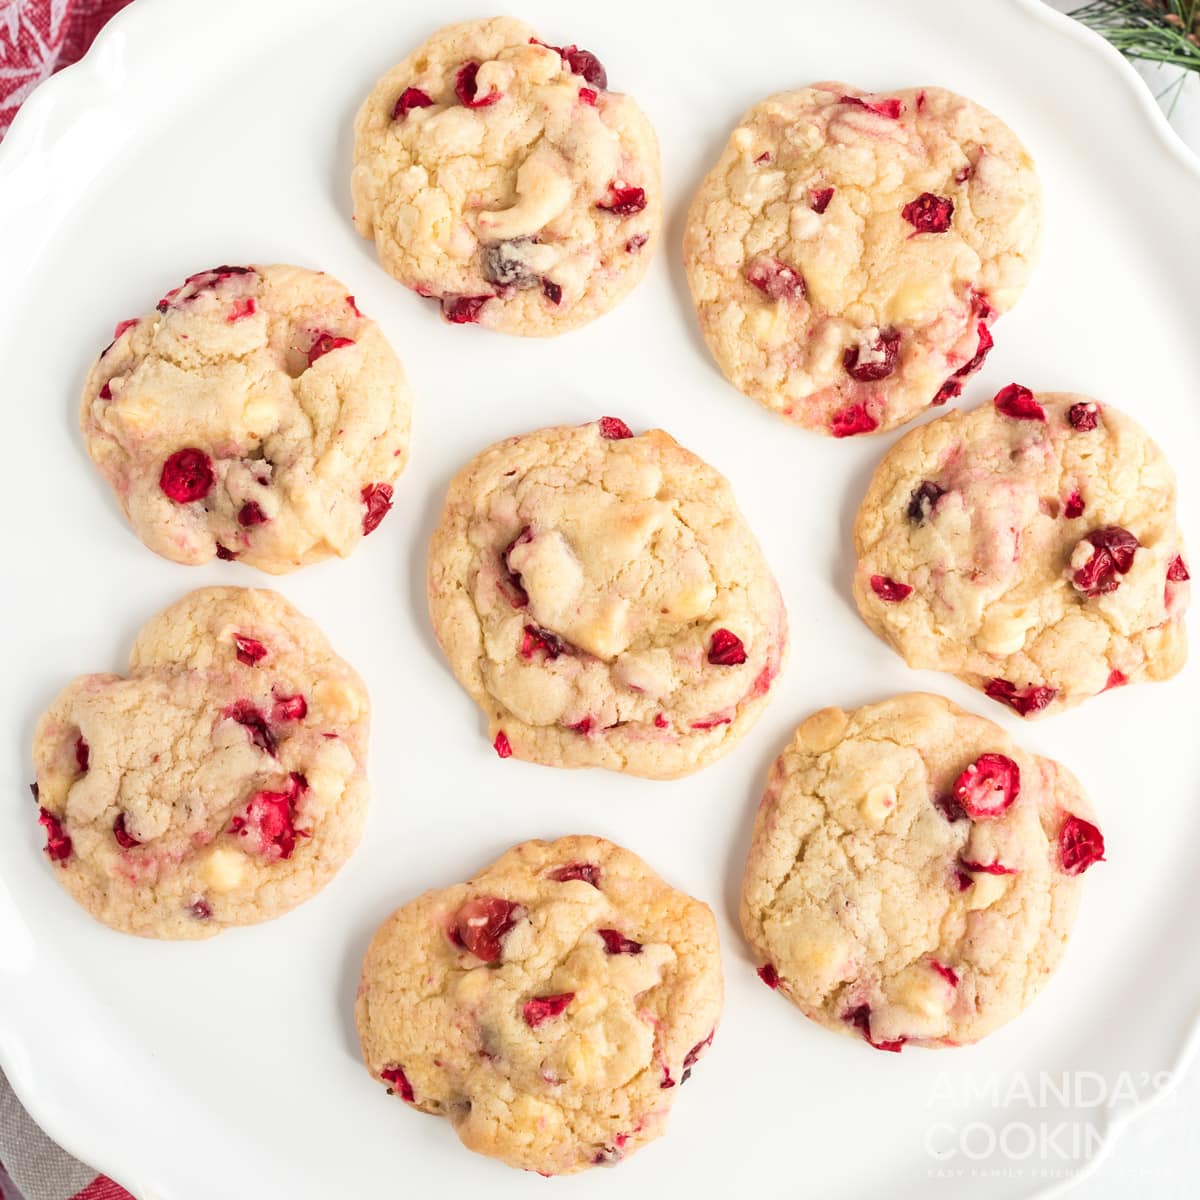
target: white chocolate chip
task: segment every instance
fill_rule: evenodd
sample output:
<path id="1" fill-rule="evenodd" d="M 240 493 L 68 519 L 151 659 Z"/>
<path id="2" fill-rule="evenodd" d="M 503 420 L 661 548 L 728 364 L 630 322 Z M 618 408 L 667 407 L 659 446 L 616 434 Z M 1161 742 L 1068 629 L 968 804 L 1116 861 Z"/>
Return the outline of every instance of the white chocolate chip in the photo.
<path id="1" fill-rule="evenodd" d="M 218 847 L 213 849 L 199 866 L 198 873 L 210 889 L 219 893 L 227 893 L 239 886 L 245 875 L 245 856 L 239 850 L 222 847 Z"/>
<path id="2" fill-rule="evenodd" d="M 1008 891 L 1010 876 L 983 872 L 973 873 L 974 884 L 968 891 L 966 899 L 968 909 L 974 911 L 988 908 L 1002 897 Z"/>
<path id="3" fill-rule="evenodd" d="M 897 793 L 895 787 L 889 784 L 881 784 L 871 787 L 860 802 L 860 810 L 864 818 L 875 827 L 881 827 L 895 808 L 897 800 Z"/>

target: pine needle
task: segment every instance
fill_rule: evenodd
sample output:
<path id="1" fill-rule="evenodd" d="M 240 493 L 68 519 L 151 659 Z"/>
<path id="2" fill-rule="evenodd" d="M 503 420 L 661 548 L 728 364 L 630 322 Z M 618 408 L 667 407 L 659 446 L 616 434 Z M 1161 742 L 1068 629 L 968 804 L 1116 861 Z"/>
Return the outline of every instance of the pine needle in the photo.
<path id="1" fill-rule="evenodd" d="M 1200 73 L 1200 0 L 1093 0 L 1069 14 L 1102 35 L 1127 57 L 1162 64 L 1179 66 Z"/>

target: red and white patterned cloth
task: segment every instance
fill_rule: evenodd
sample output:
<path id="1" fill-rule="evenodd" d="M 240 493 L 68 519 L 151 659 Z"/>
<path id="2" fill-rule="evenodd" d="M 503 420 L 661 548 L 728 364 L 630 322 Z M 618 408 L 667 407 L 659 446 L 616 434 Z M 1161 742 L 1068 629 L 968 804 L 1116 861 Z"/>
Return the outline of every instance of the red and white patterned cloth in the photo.
<path id="1" fill-rule="evenodd" d="M 74 62 L 82 56 L 104 23 L 131 0 L 0 0 L 0 139 L 4 136 L 19 106 L 34 88 L 55 71 Z"/>

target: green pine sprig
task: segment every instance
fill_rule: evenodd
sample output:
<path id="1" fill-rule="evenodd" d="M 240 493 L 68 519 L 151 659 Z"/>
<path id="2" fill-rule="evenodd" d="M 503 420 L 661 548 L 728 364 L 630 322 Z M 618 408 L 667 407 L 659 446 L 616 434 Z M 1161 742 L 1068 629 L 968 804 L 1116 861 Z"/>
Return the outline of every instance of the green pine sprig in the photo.
<path id="1" fill-rule="evenodd" d="M 1200 73 L 1200 0 L 1093 0 L 1069 14 L 1101 34 L 1127 57 L 1168 65 L 1173 65 Z"/>

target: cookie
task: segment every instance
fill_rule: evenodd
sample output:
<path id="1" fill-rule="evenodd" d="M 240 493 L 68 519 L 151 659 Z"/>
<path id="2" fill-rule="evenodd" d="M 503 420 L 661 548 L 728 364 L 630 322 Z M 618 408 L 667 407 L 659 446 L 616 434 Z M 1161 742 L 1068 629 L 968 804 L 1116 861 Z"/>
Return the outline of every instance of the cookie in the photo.
<path id="1" fill-rule="evenodd" d="M 594 54 L 574 46 L 548 46 L 521 20 L 499 17 L 451 25 L 439 31 L 378 81 L 356 116 L 352 188 L 355 226 L 364 237 L 373 238 L 382 267 L 404 285 L 439 301 L 446 320 L 523 335 L 548 336 L 580 326 L 609 310 L 639 282 L 661 237 L 662 195 L 657 140 L 647 119 L 630 96 L 608 90 L 606 70 Z"/>
<path id="2" fill-rule="evenodd" d="M 1104 856 L 1104 841 L 1077 780 L 1057 762 L 1021 751 L 1000 727 L 932 695 L 909 694 L 847 712 L 831 707 L 808 717 L 773 767 L 757 816 L 743 886 L 740 920 L 763 979 L 823 1026 L 862 1038 L 878 1050 L 899 1051 L 903 1045 L 948 1046 L 974 1042 L 1020 1013 L 1054 971 L 1063 954 L 1079 900 L 1080 875 Z"/>
<path id="3" fill-rule="evenodd" d="M 546 1175 L 567 1174 L 618 1161 L 664 1132 L 671 1105 L 713 1038 L 722 1006 L 723 987 L 716 922 L 708 906 L 666 885 L 636 855 L 598 837 L 576 836 L 519 844 L 465 884 L 428 892 L 393 913 L 377 930 L 365 957 L 354 1013 L 366 1066 L 393 1096 L 425 1112 L 446 1116 L 467 1148 Z"/>
<path id="4" fill-rule="evenodd" d="M 1135 423 L 1112 407 L 1077 394 L 1035 394 L 1015 383 L 1001 390 L 992 402 L 967 413 L 952 412 L 905 435 L 878 466 L 856 519 L 854 596 L 865 622 L 902 655 L 910 667 L 949 671 L 1024 717 L 1058 711 L 1116 686 L 1173 676 L 1186 660 L 1185 612 L 1190 590 L 1180 531 L 1175 521 L 1175 476 L 1158 448 Z"/>
<path id="5" fill-rule="evenodd" d="M 408 455 L 411 397 L 402 367 L 377 325 L 359 311 L 344 285 L 324 274 L 289 266 L 220 267 L 194 275 L 159 301 L 154 313 L 117 324 L 113 341 L 91 369 L 82 395 L 81 425 L 89 454 L 109 483 L 135 532 L 150 549 L 173 561 L 193 565 L 216 557 L 244 562 L 277 574 L 329 557 L 348 555 L 387 513 Z"/>
<path id="6" fill-rule="evenodd" d="M 609 416 L 585 426 L 547 429 L 499 442 L 475 458 L 454 478 L 430 549 L 429 596 L 434 632 L 458 679 L 487 715 L 496 753 L 554 766 L 598 766 L 652 778 L 672 778 L 700 768 L 728 750 L 760 715 L 781 665 L 786 643 L 786 618 L 779 590 L 724 478 L 660 430 L 635 437 L 621 420 Z"/>
<path id="7" fill-rule="evenodd" d="M 81 676 L 66 686 L 37 724 L 33 747 L 37 782 L 32 786 L 55 877 L 93 917 L 117 930 L 153 938 L 199 938 L 280 915 L 314 895 L 339 869 L 359 841 L 367 799 L 365 772 L 369 714 L 368 694 L 356 673 L 335 654 L 316 625 L 272 591 L 209 587 L 192 592 L 147 623 L 134 643 L 127 677 L 111 674 Z"/>
<path id="8" fill-rule="evenodd" d="M 961 393 L 964 378 L 980 368 L 993 342 L 990 324 L 1017 301 L 1036 257 L 1041 219 L 1040 189 L 1031 160 L 1013 133 L 993 115 L 965 97 L 934 87 L 876 95 L 834 82 L 771 96 L 746 113 L 692 203 L 685 234 L 685 265 L 704 338 L 723 373 L 744 394 L 806 428 L 840 437 L 892 428 Z"/>

